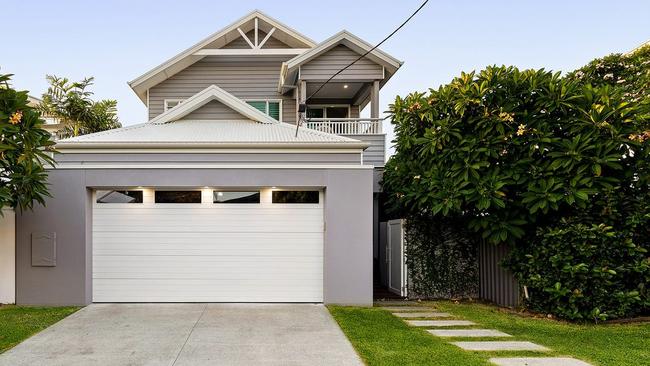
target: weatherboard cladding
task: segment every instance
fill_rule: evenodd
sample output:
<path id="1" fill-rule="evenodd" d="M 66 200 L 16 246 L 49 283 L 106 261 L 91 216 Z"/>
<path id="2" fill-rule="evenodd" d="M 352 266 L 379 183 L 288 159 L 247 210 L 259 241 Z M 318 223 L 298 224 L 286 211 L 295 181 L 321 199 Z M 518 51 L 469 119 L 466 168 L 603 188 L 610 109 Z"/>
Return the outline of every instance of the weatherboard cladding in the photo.
<path id="1" fill-rule="evenodd" d="M 301 66 L 300 73 L 300 78 L 306 80 L 327 80 L 338 71 L 357 59 L 361 55 L 356 52 L 343 45 L 339 45 L 317 57 Z M 383 67 L 366 58 L 363 58 L 335 77 L 334 80 L 342 79 L 345 80 L 378 80 L 383 79 Z"/>
<path id="2" fill-rule="evenodd" d="M 277 87 L 280 75 L 281 62 L 290 56 L 269 58 L 264 61 L 248 61 L 244 60 L 230 61 L 219 61 L 218 57 L 208 56 L 190 66 L 168 79 L 153 87 L 149 91 L 149 120 L 164 112 L 164 99 L 183 98 L 188 98 L 211 85 L 216 85 L 237 97 L 245 100 L 250 99 L 281 99 L 283 106 L 283 114 L 282 118 L 284 122 L 295 123 L 295 99 L 290 95 L 282 95 L 277 92 Z"/>
<path id="3" fill-rule="evenodd" d="M 200 107 L 187 115 L 182 119 L 189 120 L 234 120 L 245 119 L 245 117 L 236 111 L 218 101 L 214 100 Z"/>
<path id="4" fill-rule="evenodd" d="M 375 135 L 345 135 L 348 137 L 359 140 L 369 143 L 369 146 L 364 150 L 363 155 L 363 160 L 364 164 L 378 166 L 385 166 L 385 134 L 377 134 Z"/>

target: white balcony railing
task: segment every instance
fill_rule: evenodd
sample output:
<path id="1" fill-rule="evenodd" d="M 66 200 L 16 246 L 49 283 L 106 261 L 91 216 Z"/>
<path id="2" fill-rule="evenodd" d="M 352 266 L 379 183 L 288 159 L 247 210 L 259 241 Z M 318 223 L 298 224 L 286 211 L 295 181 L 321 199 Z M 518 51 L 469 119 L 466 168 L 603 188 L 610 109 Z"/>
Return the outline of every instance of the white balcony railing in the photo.
<path id="1" fill-rule="evenodd" d="M 306 127 L 314 130 L 341 135 L 359 135 L 382 134 L 382 124 L 383 118 L 309 118 L 307 120 Z"/>

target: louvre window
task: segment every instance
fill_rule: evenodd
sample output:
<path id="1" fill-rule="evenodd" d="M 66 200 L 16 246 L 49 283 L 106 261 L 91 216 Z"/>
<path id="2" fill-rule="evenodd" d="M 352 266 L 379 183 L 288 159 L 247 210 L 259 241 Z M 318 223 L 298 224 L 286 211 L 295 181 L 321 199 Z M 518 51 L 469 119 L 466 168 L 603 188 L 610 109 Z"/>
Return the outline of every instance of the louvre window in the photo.
<path id="1" fill-rule="evenodd" d="M 319 204 L 319 191 L 272 191 L 272 202 L 280 204 Z"/>
<path id="2" fill-rule="evenodd" d="M 108 203 L 143 203 L 143 191 L 136 191 L 98 190 L 96 193 L 96 202 L 101 204 Z"/>
<path id="3" fill-rule="evenodd" d="M 266 114 L 279 121 L 280 119 L 281 121 L 280 101 L 247 101 L 247 103 L 262 112 Z"/>

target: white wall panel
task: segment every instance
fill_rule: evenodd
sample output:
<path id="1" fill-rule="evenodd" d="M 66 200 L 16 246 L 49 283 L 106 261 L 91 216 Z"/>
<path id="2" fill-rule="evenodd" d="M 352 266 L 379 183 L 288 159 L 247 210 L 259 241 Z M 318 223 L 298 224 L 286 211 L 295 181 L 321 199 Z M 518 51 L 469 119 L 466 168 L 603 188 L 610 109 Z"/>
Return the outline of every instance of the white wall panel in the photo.
<path id="1" fill-rule="evenodd" d="M 11 304 L 15 303 L 15 215 L 14 211 L 10 209 L 2 208 L 2 214 L 0 217 L 0 304 Z"/>

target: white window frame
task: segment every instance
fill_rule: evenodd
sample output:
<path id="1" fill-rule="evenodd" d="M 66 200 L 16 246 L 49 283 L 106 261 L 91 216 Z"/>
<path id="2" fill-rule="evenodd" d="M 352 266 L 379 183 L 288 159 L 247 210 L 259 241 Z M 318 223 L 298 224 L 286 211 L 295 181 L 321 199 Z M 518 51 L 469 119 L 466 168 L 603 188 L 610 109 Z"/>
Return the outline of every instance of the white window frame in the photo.
<path id="1" fill-rule="evenodd" d="M 179 105 L 181 104 L 186 100 L 184 99 L 175 98 L 171 98 L 169 99 L 164 99 L 164 112 L 167 112 L 172 107 L 168 107 L 168 103 L 172 102 L 176 102 L 178 106 Z"/>
<path id="2" fill-rule="evenodd" d="M 306 109 L 323 109 L 323 118 L 328 118 L 327 115 L 327 108 L 332 107 L 347 107 L 348 111 L 347 113 L 348 117 L 345 118 L 350 118 L 351 112 L 351 104 L 308 104 Z"/>
<path id="3" fill-rule="evenodd" d="M 266 104 L 266 110 L 265 114 L 270 115 L 268 114 L 269 108 L 269 102 L 278 102 L 279 104 L 279 122 L 283 122 L 283 99 L 242 99 L 246 102 L 265 102 Z"/>

